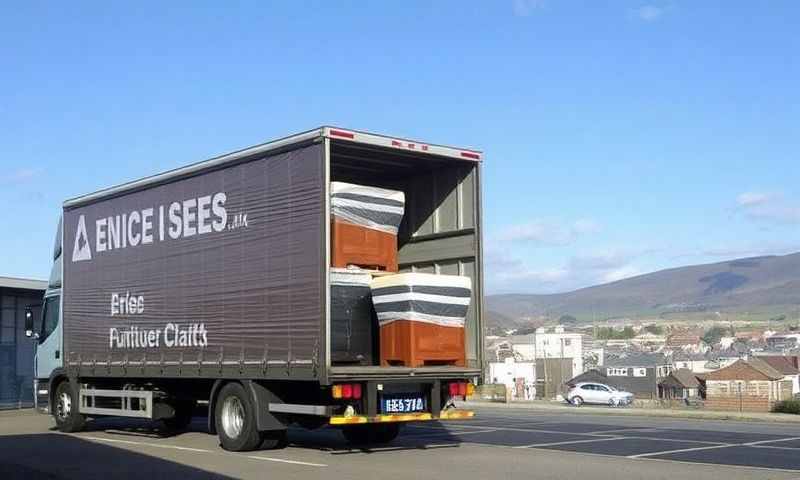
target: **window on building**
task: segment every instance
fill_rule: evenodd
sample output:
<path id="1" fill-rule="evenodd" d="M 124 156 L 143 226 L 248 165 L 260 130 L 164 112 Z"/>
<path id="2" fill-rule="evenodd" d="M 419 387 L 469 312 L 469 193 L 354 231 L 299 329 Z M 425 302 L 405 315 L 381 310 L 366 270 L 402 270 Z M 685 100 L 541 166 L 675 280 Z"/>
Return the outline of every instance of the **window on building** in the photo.
<path id="1" fill-rule="evenodd" d="M 608 368 L 607 371 L 607 375 L 610 376 L 627 376 L 628 374 L 628 369 L 626 368 Z"/>
<path id="2" fill-rule="evenodd" d="M 643 377 L 647 376 L 647 369 L 645 368 L 634 368 L 633 371 L 633 376 L 636 377 Z"/>
<path id="3" fill-rule="evenodd" d="M 661 366 L 657 367 L 657 376 L 662 377 L 664 377 L 670 374 L 672 370 L 672 367 L 668 365 L 664 365 L 666 366 Z"/>

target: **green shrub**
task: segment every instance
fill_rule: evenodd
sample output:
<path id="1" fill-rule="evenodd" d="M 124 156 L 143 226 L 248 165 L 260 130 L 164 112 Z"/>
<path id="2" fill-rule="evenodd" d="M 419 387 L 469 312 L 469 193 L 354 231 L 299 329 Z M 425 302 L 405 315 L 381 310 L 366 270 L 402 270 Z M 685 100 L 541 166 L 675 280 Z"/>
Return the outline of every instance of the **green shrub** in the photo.
<path id="1" fill-rule="evenodd" d="M 795 414 L 800 414 L 800 400 L 784 400 L 786 401 L 777 402 L 773 408 L 773 412 Z"/>

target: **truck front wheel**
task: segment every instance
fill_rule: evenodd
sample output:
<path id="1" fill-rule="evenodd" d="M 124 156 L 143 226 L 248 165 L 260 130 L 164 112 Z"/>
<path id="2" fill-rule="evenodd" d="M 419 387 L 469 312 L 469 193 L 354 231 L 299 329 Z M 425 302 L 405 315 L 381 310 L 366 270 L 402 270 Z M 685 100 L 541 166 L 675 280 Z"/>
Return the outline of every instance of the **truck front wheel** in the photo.
<path id="1" fill-rule="evenodd" d="M 372 424 L 348 426 L 343 428 L 342 432 L 347 442 L 353 445 L 360 445 L 383 444 L 390 443 L 399 435 L 400 429 L 400 424 L 396 423 L 388 423 L 384 424 Z"/>
<path id="2" fill-rule="evenodd" d="M 62 432 L 69 433 L 80 431 L 84 428 L 86 420 L 84 415 L 79 413 L 79 401 L 77 395 L 67 379 L 59 383 L 56 389 L 52 413 L 55 419 L 57 428 Z"/>
<path id="3" fill-rule="evenodd" d="M 222 448 L 229 451 L 249 451 L 258 448 L 261 443 L 261 436 L 257 428 L 255 412 L 250 398 L 243 386 L 238 383 L 228 383 L 220 391 L 216 402 L 215 417 L 216 428 Z"/>

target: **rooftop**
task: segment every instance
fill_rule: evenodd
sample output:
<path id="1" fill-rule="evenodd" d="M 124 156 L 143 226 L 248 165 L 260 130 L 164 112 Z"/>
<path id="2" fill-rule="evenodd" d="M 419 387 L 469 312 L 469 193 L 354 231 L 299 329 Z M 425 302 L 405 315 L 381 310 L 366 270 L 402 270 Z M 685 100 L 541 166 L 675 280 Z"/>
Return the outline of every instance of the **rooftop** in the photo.
<path id="1" fill-rule="evenodd" d="M 46 290 L 48 282 L 40 280 L 11 277 L 0 276 L 0 288 L 10 288 L 32 290 Z"/>

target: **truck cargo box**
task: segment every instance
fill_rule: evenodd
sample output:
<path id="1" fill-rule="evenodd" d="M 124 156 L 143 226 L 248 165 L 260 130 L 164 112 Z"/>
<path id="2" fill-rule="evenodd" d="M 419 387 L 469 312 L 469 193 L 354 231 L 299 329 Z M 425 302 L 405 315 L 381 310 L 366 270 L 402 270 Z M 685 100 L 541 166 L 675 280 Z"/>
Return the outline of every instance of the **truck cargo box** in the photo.
<path id="1" fill-rule="evenodd" d="M 478 372 L 482 361 L 482 294 L 480 218 L 480 153 L 350 130 L 324 127 L 64 202 L 64 248 L 63 311 L 65 367 L 81 376 L 312 379 L 326 384 L 338 378 L 421 375 L 456 376 Z M 403 191 L 407 208 L 398 232 L 398 267 L 401 272 L 423 272 L 462 275 L 472 278 L 472 297 L 465 321 L 466 367 L 406 369 L 373 365 L 337 366 L 332 357 L 331 272 L 331 180 Z"/>

